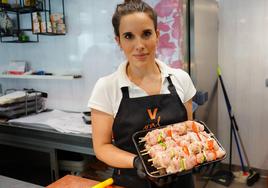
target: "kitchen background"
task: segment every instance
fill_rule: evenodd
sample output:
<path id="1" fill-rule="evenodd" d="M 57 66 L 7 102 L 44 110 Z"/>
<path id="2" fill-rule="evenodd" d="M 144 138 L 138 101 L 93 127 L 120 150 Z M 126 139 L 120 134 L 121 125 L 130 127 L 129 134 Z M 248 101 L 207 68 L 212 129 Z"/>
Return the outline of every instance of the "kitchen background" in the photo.
<path id="1" fill-rule="evenodd" d="M 268 100 L 268 89 L 265 83 L 268 75 L 268 55 L 267 51 L 268 43 L 268 39 L 267 35 L 268 29 L 268 2 L 264 0 L 253 1 L 249 0 L 238 0 L 236 1 L 228 0 L 219 1 L 219 54 L 218 62 L 222 70 L 222 74 L 229 96 L 240 130 L 252 166 L 262 169 L 268 169 L 268 148 L 266 145 L 268 142 L 267 132 L 268 134 L 268 125 L 267 127 L 268 118 L 267 114 L 268 110 L 267 104 Z M 218 132 L 222 141 L 227 144 L 228 132 L 227 130 L 230 125 L 225 102 L 220 88 L 218 104 Z M 235 163 L 239 165 L 237 152 Z"/>
<path id="2" fill-rule="evenodd" d="M 195 32 L 192 36 L 193 47 L 191 57 L 193 68 L 193 80 L 199 90 L 209 91 L 209 103 L 212 96 L 216 97 L 211 105 L 200 106 L 198 118 L 208 121 L 214 118 L 214 127 L 220 140 L 228 152 L 229 144 L 229 129 L 230 123 L 220 86 L 218 94 L 212 92 L 217 85 L 216 68 L 218 62 L 221 67 L 223 77 L 236 117 L 252 166 L 261 169 L 268 169 L 268 149 L 265 145 L 268 141 L 267 133 L 268 129 L 266 125 L 268 121 L 266 102 L 268 98 L 265 82 L 267 75 L 268 66 L 266 50 L 268 46 L 268 39 L 265 34 L 268 30 L 268 2 L 261 0 L 256 1 L 248 0 L 239 0 L 235 1 L 229 0 L 220 1 L 208 0 L 196 0 L 194 4 L 194 20 L 193 27 Z M 115 42 L 111 21 L 111 16 L 117 3 L 123 1 L 117 0 L 110 1 L 104 0 L 81 0 L 77 1 L 65 0 L 65 9 L 67 32 L 66 36 L 40 36 L 40 43 L 0 43 L 0 72 L 6 71 L 9 62 L 13 60 L 24 60 L 28 62 L 33 70 L 40 70 L 60 74 L 81 74 L 83 78 L 71 80 L 4 79 L 0 78 L 0 82 L 4 90 L 12 88 L 20 89 L 27 88 L 34 88 L 48 93 L 47 107 L 58 109 L 76 111 L 88 111 L 87 102 L 93 87 L 98 78 L 113 72 L 124 59 L 123 55 Z M 186 66 L 182 63 L 184 57 L 178 55 L 186 52 L 183 45 L 175 51 L 178 56 L 174 57 L 177 61 L 171 66 L 180 67 Z M 240 164 L 237 152 L 234 152 L 234 164 Z M 155 6 L 160 0 L 147 1 Z M 59 0 L 54 0 L 55 7 L 59 7 Z M 171 3 L 177 0 L 162 0 Z M 182 33 L 180 36 L 186 37 Z M 216 31 L 217 35 L 211 30 Z"/>

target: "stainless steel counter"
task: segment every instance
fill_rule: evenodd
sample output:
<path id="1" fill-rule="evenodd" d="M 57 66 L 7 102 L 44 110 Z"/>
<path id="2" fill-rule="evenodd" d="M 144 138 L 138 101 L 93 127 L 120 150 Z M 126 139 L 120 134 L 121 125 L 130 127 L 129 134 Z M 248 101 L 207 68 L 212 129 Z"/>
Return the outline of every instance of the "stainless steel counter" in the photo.
<path id="1" fill-rule="evenodd" d="M 7 177 L 3 176 L 0 175 L 0 187 L 3 188 L 44 188 L 41 186 L 29 183 L 22 181 Z"/>
<path id="2" fill-rule="evenodd" d="M 91 136 L 89 133 L 88 135 L 82 134 L 71 134 L 61 133 L 53 129 L 37 125 L 10 124 L 4 123 L 0 123 L 0 145 L 4 145 L 11 146 L 28 149 L 39 151 L 46 152 L 50 154 L 51 178 L 52 182 L 58 179 L 58 170 L 57 151 L 58 149 L 62 150 L 69 151 L 86 154 L 94 155 Z"/>
<path id="3" fill-rule="evenodd" d="M 94 154 L 92 147 L 91 135 L 82 134 L 62 133 L 48 127 L 48 128 L 38 125 L 11 124 L 6 124 L 0 123 L 0 144 L 4 144 L 18 146 L 16 145 L 44 147 L 63 150 L 70 151 L 87 154 Z"/>

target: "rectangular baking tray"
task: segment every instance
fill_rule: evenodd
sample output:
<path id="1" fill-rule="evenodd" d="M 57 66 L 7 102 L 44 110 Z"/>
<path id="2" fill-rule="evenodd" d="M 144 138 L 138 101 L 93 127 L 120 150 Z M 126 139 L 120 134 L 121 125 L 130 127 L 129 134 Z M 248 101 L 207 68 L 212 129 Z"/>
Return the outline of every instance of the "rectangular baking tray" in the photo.
<path id="1" fill-rule="evenodd" d="M 158 173 L 153 173 L 157 171 L 157 170 L 153 165 L 152 167 L 152 162 L 148 162 L 148 161 L 151 157 L 147 154 L 148 155 L 142 155 L 141 150 L 142 152 L 145 148 L 145 142 L 140 142 L 141 138 L 142 138 L 149 132 L 156 129 L 161 129 L 167 127 L 165 126 L 161 126 L 163 127 L 139 131 L 133 134 L 132 139 L 133 141 L 139 157 L 140 157 L 142 164 L 149 179 L 157 181 L 160 179 L 171 178 L 176 178 L 176 177 L 191 173 L 194 171 L 192 170 L 198 170 L 200 167 L 213 164 L 213 163 L 217 163 L 225 159 L 226 157 L 226 153 L 222 158 L 207 162 L 205 162 L 192 168 L 192 169 L 182 171 L 168 174 L 163 171 L 163 170 Z M 218 140 L 210 130 L 205 124 L 206 123 L 201 122 L 204 126 L 204 130 L 212 135 L 211 137 L 215 139 L 221 149 L 225 150 L 222 146 Z"/>

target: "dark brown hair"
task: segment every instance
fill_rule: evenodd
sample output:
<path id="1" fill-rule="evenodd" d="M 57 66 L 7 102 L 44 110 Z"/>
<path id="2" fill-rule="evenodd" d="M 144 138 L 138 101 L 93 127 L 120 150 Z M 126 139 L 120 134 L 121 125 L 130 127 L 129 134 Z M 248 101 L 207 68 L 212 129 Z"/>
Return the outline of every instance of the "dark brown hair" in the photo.
<path id="1" fill-rule="evenodd" d="M 120 4 L 118 4 L 112 18 L 112 22 L 114 30 L 115 35 L 118 36 L 119 36 L 119 28 L 121 19 L 123 16 L 137 12 L 143 12 L 147 14 L 153 21 L 155 30 L 157 29 L 157 15 L 156 13 L 151 6 L 141 0 L 125 0 L 124 3 Z"/>

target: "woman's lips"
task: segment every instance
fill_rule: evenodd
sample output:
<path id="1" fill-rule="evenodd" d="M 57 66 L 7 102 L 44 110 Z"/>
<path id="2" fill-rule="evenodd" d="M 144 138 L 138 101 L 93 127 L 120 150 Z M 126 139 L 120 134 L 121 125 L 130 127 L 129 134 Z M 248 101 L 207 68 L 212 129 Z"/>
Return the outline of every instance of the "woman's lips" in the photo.
<path id="1" fill-rule="evenodd" d="M 145 60 L 147 58 L 148 54 L 137 54 L 133 56 L 138 60 Z"/>

